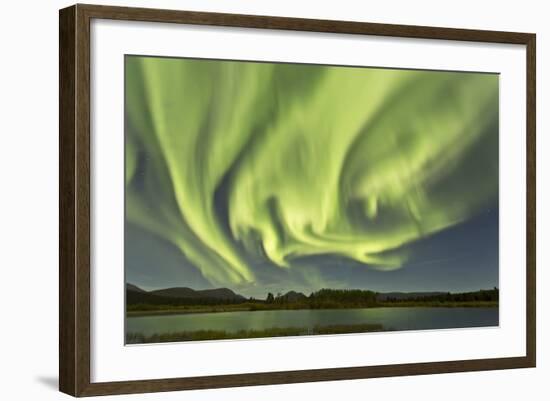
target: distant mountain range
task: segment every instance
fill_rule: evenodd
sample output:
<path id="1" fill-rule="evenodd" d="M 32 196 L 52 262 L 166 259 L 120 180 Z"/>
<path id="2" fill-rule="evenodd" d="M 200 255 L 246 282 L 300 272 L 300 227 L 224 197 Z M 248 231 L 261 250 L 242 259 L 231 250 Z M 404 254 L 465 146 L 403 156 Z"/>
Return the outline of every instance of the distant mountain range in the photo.
<path id="1" fill-rule="evenodd" d="M 126 286 L 127 303 L 132 304 L 154 304 L 175 303 L 187 304 L 197 302 L 216 303 L 220 302 L 225 303 L 237 303 L 245 301 L 245 297 L 227 288 L 223 288 L 202 290 L 196 290 L 186 287 L 174 287 L 150 291 L 146 291 L 133 284 L 127 283 Z"/>
<path id="2" fill-rule="evenodd" d="M 232 302 L 237 302 L 247 300 L 245 296 L 236 293 L 230 289 L 226 288 L 222 288 L 201 290 L 196 290 L 186 287 L 174 287 L 150 291 L 146 291 L 133 284 L 127 283 L 126 286 L 127 294 L 127 298 L 139 301 L 156 303 L 168 298 L 172 299 L 193 300 L 218 300 Z M 446 292 L 387 292 L 385 293 L 377 293 L 375 298 L 379 301 L 384 301 L 389 299 L 396 300 L 404 300 L 435 296 L 446 294 Z M 302 292 L 290 291 L 283 295 L 288 302 L 295 302 L 308 298 Z"/>
<path id="3" fill-rule="evenodd" d="M 238 294 L 227 288 L 222 288 L 202 290 L 196 290 L 186 287 L 174 287 L 151 291 L 149 293 L 154 295 L 172 298 L 200 299 L 205 298 L 224 300 L 242 300 L 246 299 L 243 295 Z"/>

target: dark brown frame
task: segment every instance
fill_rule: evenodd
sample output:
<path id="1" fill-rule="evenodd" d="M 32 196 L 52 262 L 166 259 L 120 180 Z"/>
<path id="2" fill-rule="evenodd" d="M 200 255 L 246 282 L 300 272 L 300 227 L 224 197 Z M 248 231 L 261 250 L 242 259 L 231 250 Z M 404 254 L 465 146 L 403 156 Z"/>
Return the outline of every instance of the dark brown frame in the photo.
<path id="1" fill-rule="evenodd" d="M 536 212 L 535 189 L 535 122 L 536 118 L 535 89 L 536 60 L 535 56 L 536 34 L 397 25 L 229 14 L 86 5 L 79 4 L 60 10 L 59 18 L 60 67 L 59 72 L 60 90 L 59 120 L 60 126 L 59 215 L 60 233 L 59 240 L 60 270 L 59 303 L 59 390 L 74 396 L 86 396 L 242 386 L 411 375 L 533 367 L 536 365 L 536 315 L 535 218 Z M 92 18 L 220 26 L 402 37 L 518 44 L 526 45 L 527 97 L 527 194 L 526 288 L 527 292 L 526 356 L 516 357 L 373 366 L 273 372 L 148 380 L 90 383 L 90 93 L 90 22 Z"/>

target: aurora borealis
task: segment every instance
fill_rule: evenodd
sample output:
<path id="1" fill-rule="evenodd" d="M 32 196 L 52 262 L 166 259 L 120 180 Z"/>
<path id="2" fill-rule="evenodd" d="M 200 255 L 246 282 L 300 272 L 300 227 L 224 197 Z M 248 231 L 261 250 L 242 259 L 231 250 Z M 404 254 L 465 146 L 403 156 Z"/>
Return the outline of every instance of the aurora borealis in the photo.
<path id="1" fill-rule="evenodd" d="M 489 283 L 498 280 L 494 269 L 498 262 L 498 221 L 498 74 L 450 72 L 130 56 L 125 57 L 125 100 L 126 271 L 136 285 L 154 286 L 156 275 L 189 287 L 230 287 L 248 294 L 265 293 L 266 288 L 313 290 L 327 286 L 343 288 L 369 287 L 369 277 L 405 275 L 420 281 L 449 265 L 444 259 L 456 259 L 456 248 L 469 254 L 473 252 L 464 241 L 479 237 L 481 247 L 491 247 L 489 260 L 472 266 L 472 257 L 461 260 L 474 286 L 476 271 Z M 430 271 L 421 274 L 418 264 L 431 263 Z M 485 262 L 490 265 L 490 273 L 483 272 Z"/>

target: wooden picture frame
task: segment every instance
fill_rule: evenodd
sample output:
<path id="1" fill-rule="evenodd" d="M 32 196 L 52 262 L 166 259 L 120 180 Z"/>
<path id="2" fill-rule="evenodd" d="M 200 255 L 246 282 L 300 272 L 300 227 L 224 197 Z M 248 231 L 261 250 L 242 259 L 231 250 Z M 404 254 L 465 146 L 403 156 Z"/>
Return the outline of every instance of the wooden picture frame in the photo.
<path id="1" fill-rule="evenodd" d="M 59 390 L 74 396 L 87 396 L 243 386 L 412 375 L 534 367 L 536 359 L 535 268 L 535 106 L 535 34 L 352 22 L 245 15 L 87 5 L 79 4 L 60 10 L 59 23 L 60 67 L 59 71 L 60 115 L 59 223 L 60 227 L 59 246 L 60 264 L 59 309 Z M 527 155 L 527 185 L 526 270 L 526 356 L 406 364 L 255 373 L 110 382 L 91 382 L 90 375 L 91 352 L 90 311 L 90 198 L 90 85 L 90 23 L 91 19 L 101 19 L 250 28 L 415 38 L 526 45 L 527 107 L 526 131 Z"/>

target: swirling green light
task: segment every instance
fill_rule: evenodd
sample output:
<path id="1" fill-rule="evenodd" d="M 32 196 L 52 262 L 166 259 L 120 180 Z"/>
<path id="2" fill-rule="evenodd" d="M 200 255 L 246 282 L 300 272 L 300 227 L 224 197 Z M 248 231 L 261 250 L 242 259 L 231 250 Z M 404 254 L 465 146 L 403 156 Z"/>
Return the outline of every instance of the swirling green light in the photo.
<path id="1" fill-rule="evenodd" d="M 209 281 L 218 284 L 255 282 L 255 268 L 250 256 L 265 259 L 283 269 L 298 268 L 295 259 L 307 255 L 336 254 L 381 269 L 399 268 L 407 258 L 398 248 L 469 218 L 498 193 L 498 75 L 463 73 L 160 58 L 131 56 L 126 58 L 126 152 L 127 220 L 175 244 Z M 490 168 L 472 172 L 471 158 L 486 157 Z"/>

